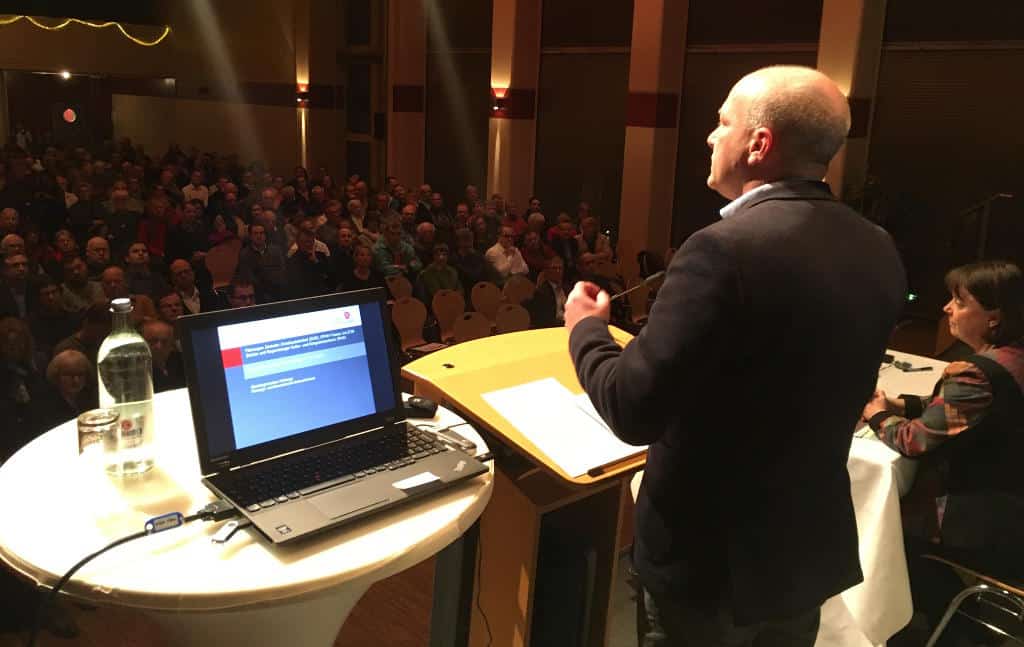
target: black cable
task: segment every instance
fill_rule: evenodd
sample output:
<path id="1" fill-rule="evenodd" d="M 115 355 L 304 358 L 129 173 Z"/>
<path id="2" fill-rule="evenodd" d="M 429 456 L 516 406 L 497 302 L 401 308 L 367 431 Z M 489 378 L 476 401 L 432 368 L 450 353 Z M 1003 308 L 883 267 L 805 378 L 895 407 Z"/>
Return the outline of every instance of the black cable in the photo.
<path id="1" fill-rule="evenodd" d="M 84 558 L 72 567 L 57 583 L 38 607 L 32 630 L 27 643 L 28 647 L 34 647 L 44 613 L 53 603 L 59 591 L 71 578 L 78 570 L 90 561 L 113 548 L 128 542 L 152 534 L 144 530 L 118 539 Z"/>
<path id="2" fill-rule="evenodd" d="M 38 606 L 30 635 L 26 647 L 34 647 L 46 610 L 53 605 L 60 590 L 74 575 L 81 568 L 93 559 L 118 546 L 142 537 L 174 528 L 198 520 L 219 521 L 239 514 L 233 505 L 222 499 L 218 499 L 200 509 L 197 513 L 185 517 L 178 513 L 170 513 L 153 518 L 146 522 L 144 530 L 119 538 L 82 559 L 64 574 Z"/>
<path id="3" fill-rule="evenodd" d="M 484 623 L 488 638 L 487 639 L 486 647 L 490 647 L 493 640 L 491 629 L 486 615 L 482 607 L 480 598 L 481 594 L 482 547 L 482 533 L 479 533 L 477 543 L 476 594 L 476 607 Z"/>

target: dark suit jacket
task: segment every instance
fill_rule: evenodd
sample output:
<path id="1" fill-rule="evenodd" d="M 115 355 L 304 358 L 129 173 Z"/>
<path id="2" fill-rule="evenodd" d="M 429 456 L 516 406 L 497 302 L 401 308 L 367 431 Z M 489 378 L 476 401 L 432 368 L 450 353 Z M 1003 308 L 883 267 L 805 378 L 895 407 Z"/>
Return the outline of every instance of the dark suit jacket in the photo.
<path id="1" fill-rule="evenodd" d="M 857 532 L 846 464 L 854 426 L 875 385 L 884 348 L 906 297 L 904 270 L 889 235 L 834 199 L 821 182 L 787 181 L 758 195 L 729 217 L 694 234 L 675 255 L 646 326 L 621 352 L 598 317 L 585 319 L 573 330 L 569 345 L 581 382 L 609 426 L 626 442 L 650 445 L 646 471 L 637 501 L 635 559 L 642 583 L 654 593 L 731 609 L 738 625 L 785 618 L 810 610 L 862 579 L 858 558 Z"/>

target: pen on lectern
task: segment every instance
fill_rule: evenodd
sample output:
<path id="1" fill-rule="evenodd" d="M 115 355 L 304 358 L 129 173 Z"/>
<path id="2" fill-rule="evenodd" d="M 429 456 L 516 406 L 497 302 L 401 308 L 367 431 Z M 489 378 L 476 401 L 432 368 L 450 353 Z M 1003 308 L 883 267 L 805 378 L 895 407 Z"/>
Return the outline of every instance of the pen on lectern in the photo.
<path id="1" fill-rule="evenodd" d="M 613 301 L 628 294 L 644 285 L 650 285 L 654 283 L 665 276 L 665 271 L 660 271 L 651 275 L 638 284 L 632 287 L 618 293 L 610 297 L 610 300 Z"/>

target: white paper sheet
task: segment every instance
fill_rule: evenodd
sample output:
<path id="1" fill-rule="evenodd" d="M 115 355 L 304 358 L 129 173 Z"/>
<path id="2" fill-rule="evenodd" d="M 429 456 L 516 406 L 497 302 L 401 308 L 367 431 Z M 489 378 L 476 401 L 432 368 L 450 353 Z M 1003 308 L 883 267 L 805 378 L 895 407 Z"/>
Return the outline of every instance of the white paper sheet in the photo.
<path id="1" fill-rule="evenodd" d="M 641 453 L 646 447 L 629 445 L 619 440 L 603 422 L 586 394 L 574 395 L 553 377 L 540 380 L 483 394 L 484 400 L 513 425 L 555 464 L 572 478 L 586 474 L 590 470 Z"/>

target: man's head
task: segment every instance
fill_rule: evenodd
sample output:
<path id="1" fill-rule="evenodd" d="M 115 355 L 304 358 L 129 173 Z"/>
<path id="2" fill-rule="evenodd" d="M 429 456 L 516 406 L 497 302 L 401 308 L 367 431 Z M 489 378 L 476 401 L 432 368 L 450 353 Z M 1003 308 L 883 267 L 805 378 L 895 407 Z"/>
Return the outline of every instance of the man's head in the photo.
<path id="1" fill-rule="evenodd" d="M 88 269 L 84 260 L 77 256 L 68 256 L 63 258 L 62 266 L 64 282 L 68 285 L 77 288 L 84 286 L 88 279 Z"/>
<path id="2" fill-rule="evenodd" d="M 195 276 L 191 264 L 186 259 L 176 259 L 170 265 L 169 271 L 172 285 L 179 292 L 190 294 L 195 290 Z"/>
<path id="3" fill-rule="evenodd" d="M 251 281 L 246 278 L 238 277 L 228 286 L 228 298 L 230 307 L 235 308 L 250 306 L 255 304 L 255 288 Z"/>
<path id="4" fill-rule="evenodd" d="M 356 239 L 355 233 L 351 227 L 346 224 L 338 228 L 337 233 L 337 244 L 339 248 L 344 249 L 351 250 Z"/>
<path id="5" fill-rule="evenodd" d="M 254 222 L 249 228 L 249 236 L 252 246 L 258 249 L 263 249 L 267 243 L 266 226 L 261 222 Z"/>
<path id="6" fill-rule="evenodd" d="M 479 200 L 479 192 L 478 188 L 474 185 L 467 185 L 465 189 L 465 196 L 468 203 L 473 204 Z"/>
<path id="7" fill-rule="evenodd" d="M 11 233 L 0 239 L 0 251 L 5 256 L 16 254 L 25 254 L 25 242 L 23 238 L 17 234 Z"/>
<path id="8" fill-rule="evenodd" d="M 110 261 L 110 250 L 108 240 L 100 236 L 94 236 L 87 241 L 86 248 L 86 259 L 88 264 L 99 267 L 105 267 Z"/>
<path id="9" fill-rule="evenodd" d="M 405 201 L 406 195 L 406 189 L 402 184 L 398 184 L 393 187 L 392 194 L 396 200 L 402 203 L 406 202 Z"/>
<path id="10" fill-rule="evenodd" d="M 421 222 L 416 229 L 416 241 L 422 245 L 431 245 L 434 243 L 436 231 L 434 225 L 429 222 Z"/>
<path id="11" fill-rule="evenodd" d="M 498 240 L 502 248 L 506 250 L 511 250 L 514 245 L 514 230 L 510 227 L 502 227 L 499 236 Z"/>
<path id="12" fill-rule="evenodd" d="M 28 258 L 23 254 L 14 254 L 4 257 L 4 277 L 7 282 L 14 285 L 22 285 L 26 281 L 28 274 Z"/>
<path id="13" fill-rule="evenodd" d="M 45 277 L 35 283 L 34 289 L 38 307 L 41 311 L 49 313 L 58 313 L 62 311 L 61 300 L 61 294 L 59 286 L 49 277 Z"/>
<path id="14" fill-rule="evenodd" d="M 352 199 L 347 202 L 347 207 L 349 214 L 354 215 L 363 215 L 362 202 L 358 199 Z"/>
<path id="15" fill-rule="evenodd" d="M 302 253 L 306 255 L 310 255 L 315 253 L 315 235 L 306 228 L 301 228 L 297 231 L 295 240 L 298 252 Z"/>
<path id="16" fill-rule="evenodd" d="M 134 242 L 129 247 L 125 259 L 125 263 L 130 267 L 134 269 L 148 268 L 149 258 L 149 253 L 146 244 L 141 242 Z"/>
<path id="17" fill-rule="evenodd" d="M 529 230 L 524 234 L 523 245 L 526 249 L 539 249 L 541 246 L 541 238 L 539 233 L 534 230 Z"/>
<path id="18" fill-rule="evenodd" d="M 425 183 L 420 185 L 419 190 L 419 200 L 426 202 L 430 200 L 432 192 L 432 188 L 429 184 Z"/>
<path id="19" fill-rule="evenodd" d="M 847 100 L 833 81 L 817 70 L 795 66 L 779 66 L 760 69 L 742 78 L 732 89 L 719 111 L 719 123 L 706 140 L 712 151 L 708 186 L 730 200 L 759 185 L 786 177 L 821 179 L 826 173 L 828 164 L 844 142 L 850 126 L 850 114 Z"/>
<path id="20" fill-rule="evenodd" d="M 581 233 L 586 237 L 594 237 L 598 232 L 598 226 L 596 217 L 588 215 L 581 220 L 580 225 Z"/>
<path id="21" fill-rule="evenodd" d="M 322 202 L 325 197 L 325 192 L 323 186 L 319 185 L 314 185 L 310 191 L 311 198 L 313 201 Z"/>
<path id="22" fill-rule="evenodd" d="M 169 322 L 161 320 L 151 319 L 144 322 L 142 326 L 141 334 L 149 346 L 152 354 L 154 364 L 161 367 L 165 365 L 171 353 L 175 350 L 174 337 L 174 328 Z M 163 304 L 160 309 L 163 316 Z"/>
<path id="23" fill-rule="evenodd" d="M 439 243 L 433 246 L 432 254 L 433 264 L 438 267 L 442 267 L 447 266 L 449 257 L 449 246 L 445 243 Z"/>
<path id="24" fill-rule="evenodd" d="M 167 322 L 172 322 L 184 314 L 184 307 L 182 299 L 179 293 L 174 291 L 168 291 L 157 298 L 157 308 L 160 315 L 161 319 Z"/>
<path id="25" fill-rule="evenodd" d="M 341 216 L 343 210 L 342 203 L 338 200 L 331 199 L 324 205 L 324 214 L 330 222 L 336 222 Z"/>
<path id="26" fill-rule="evenodd" d="M 84 181 L 78 183 L 76 192 L 75 192 L 80 201 L 85 202 L 89 201 L 92 197 L 92 187 L 91 183 Z"/>
<path id="27" fill-rule="evenodd" d="M 433 192 L 430 197 L 430 204 L 433 209 L 438 210 L 443 207 L 443 198 L 441 194 L 437 192 Z"/>
<path id="28" fill-rule="evenodd" d="M 63 229 L 57 231 L 54 236 L 54 243 L 57 250 L 63 254 L 74 252 L 77 247 L 76 241 L 70 231 Z"/>
<path id="29" fill-rule="evenodd" d="M 464 202 L 459 202 L 456 206 L 455 213 L 456 223 L 465 224 L 468 220 L 470 216 L 470 209 L 468 204 Z"/>
<path id="30" fill-rule="evenodd" d="M 364 269 L 369 269 L 373 262 L 373 253 L 369 246 L 362 243 L 356 243 L 353 250 L 353 260 L 355 266 Z"/>
<path id="31" fill-rule="evenodd" d="M 191 173 L 190 177 L 191 185 L 197 188 L 202 185 L 203 180 L 203 176 L 202 171 L 196 170 Z"/>
<path id="32" fill-rule="evenodd" d="M 0 210 L 0 233 L 6 234 L 10 233 L 14 233 L 18 230 L 19 222 L 19 215 L 16 209 L 8 207 Z"/>
<path id="33" fill-rule="evenodd" d="M 544 269 L 544 274 L 547 281 L 557 284 L 562 284 L 564 281 L 564 261 L 560 256 L 556 255 L 546 261 Z"/>
<path id="34" fill-rule="evenodd" d="M 124 297 L 128 295 L 125 281 L 125 277 L 123 269 L 117 266 L 112 266 L 105 269 L 101 275 L 101 286 L 107 299 L 110 300 L 116 298 Z"/>
<path id="35" fill-rule="evenodd" d="M 278 193 L 276 189 L 272 187 L 266 187 L 261 193 L 261 205 L 266 210 L 274 210 L 277 206 L 277 201 Z"/>
<path id="36" fill-rule="evenodd" d="M 527 220 L 527 224 L 528 230 L 536 232 L 539 234 L 544 231 L 547 223 L 544 214 L 538 211 L 535 211 L 530 214 Z"/>
<path id="37" fill-rule="evenodd" d="M 181 224 L 189 225 L 196 221 L 202 210 L 202 203 L 196 200 L 190 200 L 184 204 L 182 211 Z"/>
<path id="38" fill-rule="evenodd" d="M 411 227 L 414 222 L 416 217 L 417 207 L 412 204 L 407 204 L 401 208 L 401 216 L 402 224 L 407 227 Z"/>
<path id="39" fill-rule="evenodd" d="M 386 243 L 391 246 L 397 245 L 401 240 L 403 230 L 402 225 L 402 221 L 396 217 L 392 216 L 385 219 L 382 223 L 382 230 Z"/>

